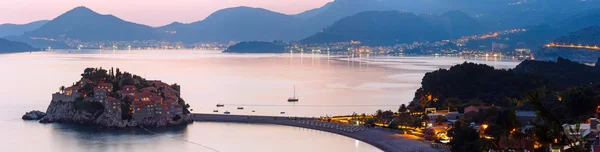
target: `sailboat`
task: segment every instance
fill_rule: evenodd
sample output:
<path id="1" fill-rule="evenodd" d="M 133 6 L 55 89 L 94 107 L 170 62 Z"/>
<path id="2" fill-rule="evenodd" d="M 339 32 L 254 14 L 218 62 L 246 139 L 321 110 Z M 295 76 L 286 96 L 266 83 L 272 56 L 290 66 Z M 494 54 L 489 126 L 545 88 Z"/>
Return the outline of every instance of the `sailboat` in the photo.
<path id="1" fill-rule="evenodd" d="M 294 86 L 294 96 L 288 99 L 287 101 L 290 102 L 297 102 L 300 100 L 297 98 L 296 98 L 295 94 L 296 96 L 295 89 L 295 84 Z"/>

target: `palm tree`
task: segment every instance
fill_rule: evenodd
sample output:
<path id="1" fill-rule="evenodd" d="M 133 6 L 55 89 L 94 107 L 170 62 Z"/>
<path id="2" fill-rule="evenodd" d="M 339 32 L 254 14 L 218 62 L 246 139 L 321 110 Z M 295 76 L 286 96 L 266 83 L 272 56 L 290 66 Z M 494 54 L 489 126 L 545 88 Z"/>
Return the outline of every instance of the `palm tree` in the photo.
<path id="1" fill-rule="evenodd" d="M 61 86 L 59 89 L 61 93 L 64 93 L 65 87 L 66 86 Z"/>
<path id="2" fill-rule="evenodd" d="M 585 151 L 585 140 L 581 140 L 577 137 L 573 138 L 567 133 L 562 125 L 563 124 L 557 116 L 553 114 L 552 109 L 547 109 L 542 101 L 545 97 L 546 93 L 546 88 L 540 88 L 535 91 L 531 93 L 527 94 L 526 98 L 529 103 L 533 105 L 536 112 L 537 117 L 541 120 L 542 123 L 533 122 L 535 134 L 541 143 L 548 145 L 553 143 L 557 145 L 568 145 L 572 147 L 572 151 L 576 152 Z M 569 130 L 573 133 L 573 128 L 569 125 Z M 576 130 L 579 130 L 579 124 L 576 125 Z M 577 143 L 584 143 L 584 144 L 575 144 Z"/>

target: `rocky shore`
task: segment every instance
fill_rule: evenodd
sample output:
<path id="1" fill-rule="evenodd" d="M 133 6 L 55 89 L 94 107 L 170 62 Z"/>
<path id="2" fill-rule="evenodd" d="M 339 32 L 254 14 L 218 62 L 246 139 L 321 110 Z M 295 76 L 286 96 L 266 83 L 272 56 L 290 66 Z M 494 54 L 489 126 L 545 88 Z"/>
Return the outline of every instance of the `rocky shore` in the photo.
<path id="1" fill-rule="evenodd" d="M 187 124 L 193 122 L 190 114 L 184 114 L 180 115 L 180 119 L 175 120 L 169 119 L 159 119 L 129 120 L 122 120 L 120 115 L 116 115 L 113 113 L 107 111 L 107 109 L 93 113 L 87 112 L 89 111 L 75 109 L 74 102 L 52 101 L 51 102 L 47 109 L 45 114 L 39 111 L 33 111 L 26 113 L 23 117 L 24 120 L 39 120 L 40 123 L 69 123 L 87 125 L 95 125 L 107 128 L 121 128 L 145 126 L 150 127 L 164 127 Z"/>

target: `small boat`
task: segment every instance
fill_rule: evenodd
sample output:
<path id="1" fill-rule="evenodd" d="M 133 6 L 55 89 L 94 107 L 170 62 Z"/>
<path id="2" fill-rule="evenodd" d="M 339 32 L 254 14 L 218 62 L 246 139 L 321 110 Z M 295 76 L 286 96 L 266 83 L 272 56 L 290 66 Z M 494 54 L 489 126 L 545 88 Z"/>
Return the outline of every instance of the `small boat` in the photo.
<path id="1" fill-rule="evenodd" d="M 245 108 L 243 107 L 237 107 L 238 110 L 243 110 Z"/>
<path id="2" fill-rule="evenodd" d="M 224 107 L 224 105 L 222 104 L 217 104 L 216 107 Z"/>
<path id="3" fill-rule="evenodd" d="M 280 114 L 285 114 L 285 112 L 280 112 Z"/>
<path id="4" fill-rule="evenodd" d="M 290 102 L 297 102 L 300 100 L 297 98 L 296 98 L 295 94 L 296 96 L 295 89 L 295 84 L 294 86 L 294 96 L 288 99 L 287 101 Z"/>
<path id="5" fill-rule="evenodd" d="M 255 110 L 252 110 L 252 112 L 255 112 Z"/>
<path id="6" fill-rule="evenodd" d="M 229 111 L 225 111 L 224 114 L 230 114 L 230 112 Z"/>
<path id="7" fill-rule="evenodd" d="M 215 113 L 220 111 L 216 110 L 213 110 L 214 113 L 215 111 Z"/>

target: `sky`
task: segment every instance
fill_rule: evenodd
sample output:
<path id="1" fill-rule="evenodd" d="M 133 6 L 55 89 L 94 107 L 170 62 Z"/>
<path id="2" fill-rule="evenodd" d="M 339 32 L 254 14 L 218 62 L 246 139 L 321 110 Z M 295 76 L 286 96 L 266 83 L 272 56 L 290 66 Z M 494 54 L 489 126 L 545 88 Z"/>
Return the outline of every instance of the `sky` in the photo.
<path id="1" fill-rule="evenodd" d="M 177 21 L 177 22 L 188 23 L 202 20 L 212 13 L 220 9 L 239 6 L 245 6 L 265 8 L 269 10 L 286 14 L 296 14 L 311 9 L 320 7 L 333 0 L 0 0 L 0 24 L 9 23 L 22 24 L 40 20 L 50 20 L 69 10 L 79 6 L 85 6 L 101 14 L 111 14 L 128 21 L 153 26 L 162 26 Z"/>

